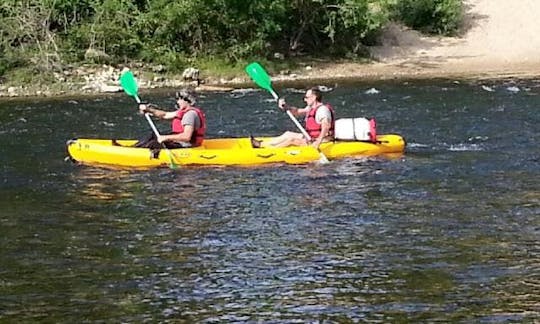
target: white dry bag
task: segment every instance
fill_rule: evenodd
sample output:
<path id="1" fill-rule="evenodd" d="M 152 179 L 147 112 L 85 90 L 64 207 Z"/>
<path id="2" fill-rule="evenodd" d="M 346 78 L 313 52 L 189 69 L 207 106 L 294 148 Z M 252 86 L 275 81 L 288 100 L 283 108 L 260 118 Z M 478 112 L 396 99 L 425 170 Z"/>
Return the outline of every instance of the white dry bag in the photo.
<path id="1" fill-rule="evenodd" d="M 376 124 L 375 119 L 370 119 L 359 117 L 361 118 L 340 118 L 335 121 L 335 138 L 338 140 L 344 140 L 367 141 L 376 142 Z"/>

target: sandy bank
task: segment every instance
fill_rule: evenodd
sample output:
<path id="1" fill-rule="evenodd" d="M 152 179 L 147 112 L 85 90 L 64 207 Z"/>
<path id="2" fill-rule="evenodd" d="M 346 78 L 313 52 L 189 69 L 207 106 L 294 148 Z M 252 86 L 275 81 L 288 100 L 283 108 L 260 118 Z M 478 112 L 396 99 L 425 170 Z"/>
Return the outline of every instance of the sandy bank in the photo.
<path id="1" fill-rule="evenodd" d="M 381 63 L 372 65 L 373 72 L 394 70 L 399 74 L 410 74 L 417 76 L 498 78 L 503 77 L 540 77 L 540 25 L 537 20 L 540 15 L 540 0 L 465 0 L 465 15 L 463 28 L 460 37 L 428 37 L 395 25 L 388 26 L 381 40 L 382 46 L 372 48 L 372 55 Z"/>

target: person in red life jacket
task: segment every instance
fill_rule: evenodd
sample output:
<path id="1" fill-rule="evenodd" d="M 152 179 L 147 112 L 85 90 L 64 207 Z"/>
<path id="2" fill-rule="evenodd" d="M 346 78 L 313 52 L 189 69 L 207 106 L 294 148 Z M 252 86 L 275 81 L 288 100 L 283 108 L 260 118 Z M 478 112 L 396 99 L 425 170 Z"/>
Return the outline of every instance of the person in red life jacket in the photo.
<path id="1" fill-rule="evenodd" d="M 302 146 L 311 145 L 318 150 L 320 145 L 323 142 L 333 141 L 334 137 L 334 127 L 335 121 L 333 108 L 327 103 L 323 104 L 321 91 L 315 87 L 310 89 L 305 93 L 304 100 L 306 103 L 306 108 L 299 108 L 293 107 L 287 104 L 284 99 L 279 99 L 278 106 L 283 110 L 289 110 L 292 114 L 297 116 L 301 115 L 305 115 L 305 128 L 311 139 L 309 142 L 302 133 L 288 131 L 277 137 L 267 142 L 257 140 L 252 138 L 251 142 L 253 147 L 273 147 Z"/>
<path id="2" fill-rule="evenodd" d="M 150 113 L 151 115 L 161 119 L 172 120 L 172 131 L 168 134 L 162 134 L 156 138 L 155 134 L 152 133 L 149 137 L 140 141 L 135 144 L 136 147 L 144 147 L 152 149 L 155 157 L 159 153 L 159 149 L 162 148 L 162 142 L 168 149 L 179 148 L 183 148 L 200 146 L 203 141 L 206 129 L 206 118 L 204 112 L 199 108 L 195 107 L 196 99 L 193 94 L 185 90 L 182 90 L 176 93 L 176 104 L 178 109 L 175 111 L 166 111 L 158 109 L 155 105 L 141 103 L 139 106 L 140 113 Z"/>

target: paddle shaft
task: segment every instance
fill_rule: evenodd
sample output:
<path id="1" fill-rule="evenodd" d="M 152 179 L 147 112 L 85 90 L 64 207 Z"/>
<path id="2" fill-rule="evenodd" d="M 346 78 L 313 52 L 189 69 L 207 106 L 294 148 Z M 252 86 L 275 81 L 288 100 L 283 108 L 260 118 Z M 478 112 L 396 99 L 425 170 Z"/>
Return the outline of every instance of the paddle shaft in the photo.
<path id="1" fill-rule="evenodd" d="M 157 138 L 160 134 L 158 130 L 150 117 L 149 113 L 144 113 L 144 115 L 149 124 L 153 131 Z M 140 104 L 140 98 L 135 93 L 134 97 L 137 103 Z M 164 144 L 163 146 L 165 147 Z"/>
<path id="2" fill-rule="evenodd" d="M 144 115 L 155 135 L 157 141 L 157 137 L 161 135 L 160 134 L 154 123 L 151 118 L 149 113 L 144 113 Z M 174 161 L 172 152 L 166 147 L 164 143 L 161 143 L 161 145 L 166 151 L 170 161 L 170 165 L 171 169 L 172 169 L 176 168 L 176 165 Z M 135 95 L 133 96 L 139 105 L 141 101 L 137 94 L 133 94 Z"/>
<path id="3" fill-rule="evenodd" d="M 136 80 L 132 72 L 128 70 L 128 71 L 124 72 L 120 77 L 120 83 L 125 92 L 126 93 L 134 98 L 140 106 L 141 101 L 138 95 L 138 88 Z M 149 113 L 144 113 L 145 117 L 151 128 L 157 140 L 160 134 L 155 125 L 150 117 Z M 174 154 L 168 149 L 164 143 L 160 143 L 162 147 L 166 150 L 170 163 L 170 168 L 175 170 L 176 166 L 173 157 Z"/>
<path id="4" fill-rule="evenodd" d="M 286 112 L 287 114 L 301 132 L 305 138 L 309 141 L 313 140 L 312 139 L 311 137 L 304 128 L 298 121 L 291 112 L 292 111 L 286 110 Z M 277 100 L 279 99 L 279 97 L 276 92 L 272 89 L 270 91 L 273 97 Z"/>
<path id="5" fill-rule="evenodd" d="M 257 62 L 253 62 L 246 67 L 246 72 L 252 79 L 256 84 L 270 92 L 276 101 L 278 101 L 279 97 L 275 91 L 273 90 L 270 77 L 263 67 Z M 289 110 L 285 110 L 287 114 L 309 143 L 312 139 L 311 137 Z M 320 157 L 319 161 L 322 163 L 328 163 L 329 161 L 322 151 L 318 147 L 317 149 Z"/>
<path id="6" fill-rule="evenodd" d="M 291 112 L 290 110 L 286 110 L 287 114 L 301 132 L 308 142 L 311 142 L 312 139 L 305 129 L 298 121 Z M 319 161 L 322 163 L 329 163 L 328 159 L 320 149 L 317 149 L 318 153 L 319 153 L 320 159 Z M 276 92 L 272 89 L 270 89 L 270 91 L 273 97 L 278 101 L 279 97 Z"/>

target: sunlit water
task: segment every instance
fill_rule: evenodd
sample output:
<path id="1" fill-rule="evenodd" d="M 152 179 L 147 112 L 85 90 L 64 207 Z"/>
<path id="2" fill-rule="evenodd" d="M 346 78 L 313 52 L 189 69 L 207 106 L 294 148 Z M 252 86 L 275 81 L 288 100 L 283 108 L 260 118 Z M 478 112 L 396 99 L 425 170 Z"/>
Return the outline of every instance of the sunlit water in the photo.
<path id="1" fill-rule="evenodd" d="M 1 265 L 0 274 L 0 322 L 269 322 L 273 323 L 336 322 L 462 322 L 499 323 L 540 321 L 540 177 L 540 82 L 479 82 L 429 81 L 424 82 L 323 84 L 333 90 L 324 95 L 335 107 L 338 117 L 377 117 L 380 133 L 399 133 L 408 140 L 407 154 L 396 159 L 378 158 L 345 159 L 324 165 L 245 167 L 192 167 L 143 171 L 115 170 L 78 166 L 66 160 L 65 141 L 73 137 L 134 138 L 149 132 L 145 119 L 138 115 L 133 100 L 123 94 L 94 98 L 0 101 L 0 214 Z M 199 99 L 207 114 L 210 137 L 274 135 L 295 126 L 277 110 L 268 92 L 254 91 L 206 94 Z M 172 104 L 169 93 L 142 93 L 141 98 L 166 106 Z M 295 105 L 301 104 L 301 87 L 276 89 Z"/>

